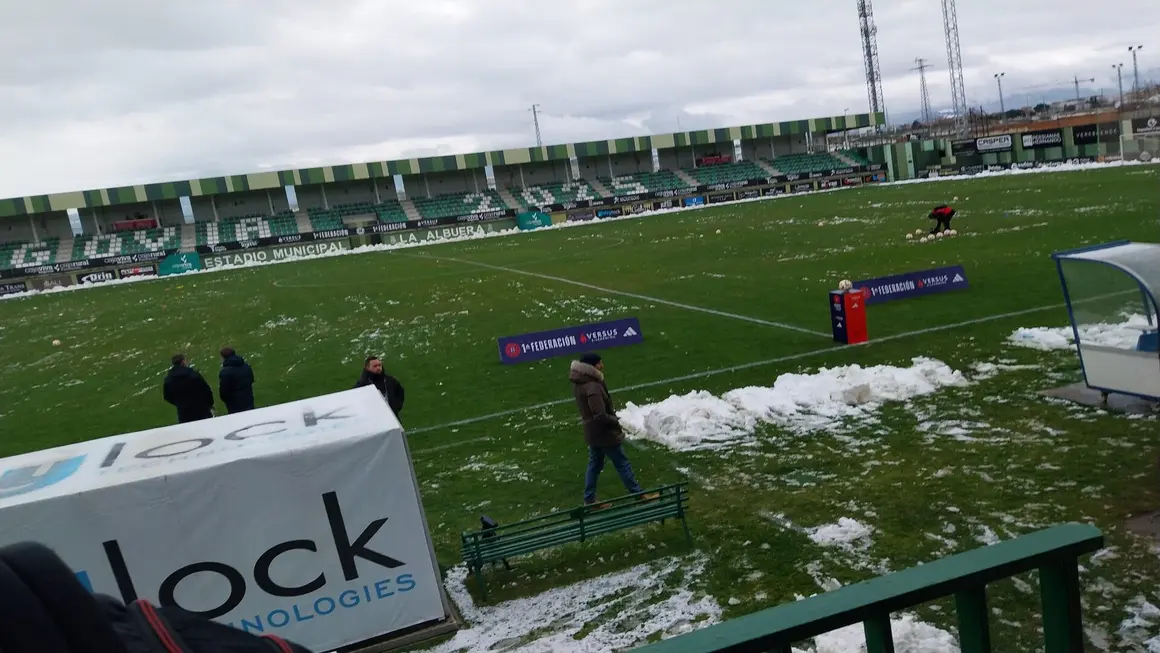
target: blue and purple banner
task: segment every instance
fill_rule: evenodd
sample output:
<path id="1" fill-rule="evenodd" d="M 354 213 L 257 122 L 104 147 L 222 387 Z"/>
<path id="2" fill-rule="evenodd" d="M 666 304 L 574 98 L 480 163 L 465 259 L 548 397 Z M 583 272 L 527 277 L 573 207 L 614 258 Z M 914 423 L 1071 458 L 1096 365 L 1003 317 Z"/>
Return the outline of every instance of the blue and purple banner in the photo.
<path id="1" fill-rule="evenodd" d="M 643 343 L 643 336 L 639 321 L 636 317 L 505 337 L 498 339 L 500 359 L 503 364 L 512 364 L 535 361 L 554 357 L 587 352 L 594 350 Z"/>
<path id="2" fill-rule="evenodd" d="M 958 265 L 947 267 L 902 274 L 854 282 L 854 288 L 867 290 L 866 305 L 870 305 L 900 299 L 904 299 L 968 288 L 969 286 L 963 266 Z"/>

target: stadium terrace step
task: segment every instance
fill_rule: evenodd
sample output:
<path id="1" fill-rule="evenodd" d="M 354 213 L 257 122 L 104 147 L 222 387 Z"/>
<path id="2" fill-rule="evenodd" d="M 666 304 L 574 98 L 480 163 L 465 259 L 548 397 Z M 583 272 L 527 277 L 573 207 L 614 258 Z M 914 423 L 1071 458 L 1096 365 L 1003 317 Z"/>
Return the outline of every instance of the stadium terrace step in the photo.
<path id="1" fill-rule="evenodd" d="M 520 210 L 523 206 L 511 193 L 507 188 L 500 188 L 496 190 L 507 207 L 511 209 Z"/>
<path id="2" fill-rule="evenodd" d="M 754 162 L 771 176 L 778 176 L 782 174 L 776 167 L 772 165 L 767 161 L 758 159 Z"/>
<path id="3" fill-rule="evenodd" d="M 307 212 L 299 209 L 294 215 L 298 233 L 306 233 L 314 231 L 310 218 Z"/>
<path id="4" fill-rule="evenodd" d="M 683 170 L 678 169 L 673 171 L 676 176 L 687 184 L 687 186 L 694 187 L 701 185 L 696 179 Z"/>
<path id="5" fill-rule="evenodd" d="M 66 263 L 72 260 L 72 254 L 74 247 L 74 239 L 69 238 L 61 240 L 54 256 L 54 261 L 58 263 Z"/>
<path id="6" fill-rule="evenodd" d="M 183 251 L 193 251 L 197 244 L 197 229 L 195 224 L 187 224 L 182 226 L 181 233 L 180 249 Z"/>
<path id="7" fill-rule="evenodd" d="M 418 220 L 423 218 L 418 211 L 411 199 L 401 199 L 400 203 L 408 220 Z"/>
<path id="8" fill-rule="evenodd" d="M 852 167 L 860 165 L 857 161 L 846 154 L 842 152 L 836 152 L 835 156 L 844 163 Z"/>
<path id="9" fill-rule="evenodd" d="M 604 198 L 611 197 L 612 195 L 606 187 L 597 179 L 588 180 L 589 185 L 598 193 L 599 197 Z"/>

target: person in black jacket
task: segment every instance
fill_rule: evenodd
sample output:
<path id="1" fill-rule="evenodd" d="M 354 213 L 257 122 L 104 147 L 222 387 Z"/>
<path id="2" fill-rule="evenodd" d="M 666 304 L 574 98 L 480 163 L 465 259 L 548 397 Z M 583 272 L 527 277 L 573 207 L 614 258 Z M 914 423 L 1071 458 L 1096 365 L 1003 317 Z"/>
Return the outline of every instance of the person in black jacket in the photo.
<path id="1" fill-rule="evenodd" d="M 394 377 L 384 372 L 381 360 L 375 356 L 370 356 L 365 359 L 363 372 L 354 387 L 358 388 L 373 385 L 381 393 L 396 416 L 400 415 L 403 408 L 404 398 L 404 389 L 401 383 Z"/>
<path id="2" fill-rule="evenodd" d="M 178 423 L 183 423 L 212 418 L 213 414 L 214 399 L 212 390 L 201 374 L 190 366 L 184 354 L 176 354 L 171 358 L 172 364 L 163 385 L 164 400 L 177 408 Z"/>
<path id="3" fill-rule="evenodd" d="M 255 403 L 253 391 L 254 377 L 253 371 L 250 365 L 230 347 L 226 347 L 220 350 L 222 361 L 222 367 L 219 373 L 219 396 L 225 405 L 228 413 L 232 414 L 255 409 Z"/>

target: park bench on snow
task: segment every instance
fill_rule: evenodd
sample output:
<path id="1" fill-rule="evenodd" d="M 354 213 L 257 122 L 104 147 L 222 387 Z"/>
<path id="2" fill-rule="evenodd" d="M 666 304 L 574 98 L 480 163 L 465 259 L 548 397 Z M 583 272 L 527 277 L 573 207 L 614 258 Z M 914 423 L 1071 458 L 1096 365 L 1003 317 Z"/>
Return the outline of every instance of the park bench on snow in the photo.
<path id="1" fill-rule="evenodd" d="M 479 531 L 470 531 L 462 534 L 463 559 L 469 570 L 475 576 L 482 595 L 486 597 L 487 588 L 483 575 L 483 566 L 502 562 L 509 569 L 506 559 L 575 542 L 584 542 L 593 537 L 655 522 L 663 523 L 670 518 L 680 520 L 687 540 L 692 544 L 692 539 L 686 520 L 688 493 L 687 483 L 677 483 L 606 501 L 537 517 L 512 524 L 491 526 L 496 522 L 484 521 L 485 528 Z"/>

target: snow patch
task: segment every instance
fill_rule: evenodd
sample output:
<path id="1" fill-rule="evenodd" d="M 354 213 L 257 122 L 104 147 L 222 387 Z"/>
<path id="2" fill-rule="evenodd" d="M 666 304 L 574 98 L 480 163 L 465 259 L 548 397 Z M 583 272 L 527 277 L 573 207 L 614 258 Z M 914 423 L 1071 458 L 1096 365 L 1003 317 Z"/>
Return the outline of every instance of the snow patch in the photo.
<path id="1" fill-rule="evenodd" d="M 467 571 L 462 564 L 449 570 L 445 584 L 469 625 L 457 632 L 452 639 L 430 650 L 434 653 L 462 653 L 496 651 L 595 653 L 642 645 L 652 635 L 660 633 L 667 638 L 721 621 L 722 609 L 712 597 L 698 596 L 688 588 L 705 570 L 706 560 L 699 558 L 693 561 L 670 559 L 550 590 L 535 596 L 512 600 L 493 606 L 476 606 L 465 586 Z M 679 572 L 679 587 L 673 587 L 668 582 Z M 581 639 L 574 639 L 581 631 L 585 633 Z"/>
<path id="2" fill-rule="evenodd" d="M 813 374 L 782 374 L 771 387 L 749 387 L 732 390 L 719 397 L 705 391 L 696 391 L 680 396 L 675 395 L 656 403 L 639 406 L 630 402 L 618 414 L 629 438 L 652 440 L 676 450 L 712 449 L 752 437 L 760 423 L 776 425 L 795 433 L 810 433 L 822 430 L 837 431 L 846 419 L 863 418 L 862 423 L 885 402 L 897 402 L 932 393 L 946 386 L 968 386 L 967 378 L 941 361 L 921 357 L 912 359 L 913 364 L 907 368 L 884 365 L 865 367 L 857 365 L 821 369 Z"/>
<path id="3" fill-rule="evenodd" d="M 1079 325 L 1080 341 L 1086 344 L 1124 349 L 1135 349 L 1140 336 L 1144 329 L 1155 329 L 1144 315 L 1134 314 L 1127 317 L 1125 321 L 1119 324 L 1099 323 Z M 1048 327 L 1019 328 L 1008 337 L 1008 342 L 1017 346 L 1045 351 L 1071 349 L 1075 348 L 1075 334 L 1071 327 L 1052 328 Z"/>
<path id="4" fill-rule="evenodd" d="M 871 545 L 870 537 L 873 532 L 872 528 L 852 518 L 842 517 L 835 523 L 809 529 L 809 537 L 815 543 L 825 547 L 839 548 L 851 552 L 864 550 Z"/>

